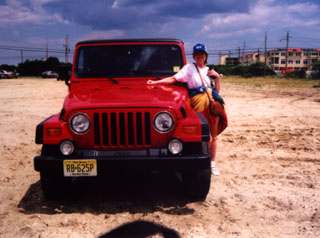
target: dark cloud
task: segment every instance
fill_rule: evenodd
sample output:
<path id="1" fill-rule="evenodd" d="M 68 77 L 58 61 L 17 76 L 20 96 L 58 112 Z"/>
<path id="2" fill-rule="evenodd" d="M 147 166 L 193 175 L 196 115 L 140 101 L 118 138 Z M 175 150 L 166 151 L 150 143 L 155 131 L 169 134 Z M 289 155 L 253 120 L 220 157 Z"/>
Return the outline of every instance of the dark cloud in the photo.
<path id="1" fill-rule="evenodd" d="M 110 29 L 131 29 L 140 28 L 146 24 L 160 24 L 169 22 L 177 18 L 186 18 L 199 19 L 210 13 L 243 12 L 248 11 L 249 7 L 253 2 L 253 0 L 242 0 L 240 5 L 239 0 L 184 0 L 180 1 L 164 0 L 156 0 L 152 1 L 148 0 L 76 0 L 67 1 L 63 0 L 59 0 L 54 2 L 50 2 L 44 5 L 45 9 L 52 13 L 59 13 L 65 19 L 81 25 L 87 25 L 95 29 L 109 30 Z"/>

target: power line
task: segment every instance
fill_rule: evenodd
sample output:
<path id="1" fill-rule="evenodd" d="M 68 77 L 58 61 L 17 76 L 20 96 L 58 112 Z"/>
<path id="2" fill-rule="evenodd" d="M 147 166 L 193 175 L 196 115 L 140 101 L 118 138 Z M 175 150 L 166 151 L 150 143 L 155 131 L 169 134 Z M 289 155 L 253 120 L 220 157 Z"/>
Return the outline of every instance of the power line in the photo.
<path id="1" fill-rule="evenodd" d="M 22 51 L 39 52 L 47 52 L 47 49 L 45 48 L 27 47 L 20 47 L 12 46 L 0 45 L 0 49 L 5 50 Z M 58 53 L 65 54 L 65 50 L 61 49 L 48 49 L 48 52 L 51 53 Z M 74 53 L 74 51 L 69 51 L 70 53 Z"/>
<path id="2" fill-rule="evenodd" d="M 320 38 L 311 38 L 305 37 L 295 36 L 291 38 L 296 38 L 294 39 L 298 38 L 304 40 L 320 41 Z"/>
<path id="3" fill-rule="evenodd" d="M 0 59 L 17 59 L 21 58 L 21 56 L 17 55 L 11 55 L 9 56 L 0 56 Z M 22 57 L 26 58 L 41 58 L 45 59 L 46 57 L 42 55 L 25 55 Z M 63 56 L 58 56 L 61 57 Z"/>
<path id="4" fill-rule="evenodd" d="M 315 48 L 318 48 L 319 46 L 320 45 L 315 45 L 311 43 L 308 43 L 304 40 L 299 40 L 296 38 L 292 38 L 293 40 L 299 43 L 301 43 L 309 45 Z"/>
<path id="5" fill-rule="evenodd" d="M 237 49 L 228 50 L 214 51 L 207 51 L 210 56 L 228 55 L 239 57 L 239 48 Z M 245 55 L 254 53 L 259 52 L 261 52 L 261 48 L 249 48 L 251 49 L 246 48 L 244 52 L 242 48 L 241 51 L 241 55 Z M 274 47 L 270 48 L 266 48 L 265 50 L 267 51 L 278 50 L 284 50 L 287 48 L 281 47 Z M 186 55 L 188 56 L 192 56 L 193 55 L 192 51 L 186 51 Z"/>
<path id="6" fill-rule="evenodd" d="M 65 54 L 65 58 L 66 62 L 68 61 L 67 54 L 72 53 L 70 54 L 74 54 L 74 51 L 72 51 L 68 48 L 64 49 L 54 49 L 56 48 L 49 49 L 47 44 L 45 48 L 35 47 L 29 47 L 4 45 L 0 45 L 0 50 L 11 51 L 15 51 L 20 52 L 19 56 L 2 56 L 1 58 L 3 59 L 12 60 L 16 57 L 17 60 L 19 57 L 22 64 L 26 59 L 39 59 L 41 60 L 48 59 L 49 53 L 53 56 L 51 57 L 56 57 L 60 59 L 63 54 Z M 27 56 L 23 53 L 25 52 L 44 53 L 44 54 L 40 56 L 38 55 L 31 55 Z"/>
<path id="7" fill-rule="evenodd" d="M 15 51 L 20 52 L 19 55 L 14 56 L 10 55 L 6 56 L 4 55 L 0 55 L 0 59 L 5 60 L 12 60 L 21 58 L 21 63 L 23 63 L 25 59 L 40 59 L 42 60 L 46 58 L 49 53 L 54 57 L 62 59 L 63 55 L 65 56 L 65 60 L 67 61 L 68 54 L 74 54 L 75 51 L 68 48 L 67 37 L 66 38 L 66 44 L 64 45 L 65 49 L 58 49 L 54 48 L 50 49 L 45 47 L 44 48 L 36 47 L 21 47 L 4 45 L 0 45 L 0 51 L 3 50 Z M 208 50 L 209 56 L 216 58 L 223 55 L 227 55 L 231 58 L 240 58 L 240 47 L 237 48 L 221 49 L 216 49 Z M 245 44 L 241 51 L 242 55 L 252 54 L 258 52 L 259 54 L 262 53 L 261 50 L 262 47 L 256 48 L 248 48 Z M 287 50 L 289 46 L 285 47 L 281 46 L 282 47 L 269 47 L 268 49 L 265 45 L 265 52 L 275 50 Z M 289 31 L 286 39 L 280 39 L 282 40 L 286 40 L 289 45 L 289 39 L 300 42 L 302 41 L 298 40 L 304 37 L 293 37 L 289 36 Z M 37 54 L 35 55 L 25 55 L 24 52 L 45 53 L 42 55 Z M 190 50 L 186 50 L 186 56 L 192 56 L 193 52 Z M 304 48 L 302 47 L 295 47 L 298 48 Z M 320 46 L 316 47 L 314 48 L 319 48 Z M 270 41 L 268 38 L 268 42 Z M 279 43 L 279 39 L 277 42 Z M 310 39 L 312 38 L 307 38 Z"/>

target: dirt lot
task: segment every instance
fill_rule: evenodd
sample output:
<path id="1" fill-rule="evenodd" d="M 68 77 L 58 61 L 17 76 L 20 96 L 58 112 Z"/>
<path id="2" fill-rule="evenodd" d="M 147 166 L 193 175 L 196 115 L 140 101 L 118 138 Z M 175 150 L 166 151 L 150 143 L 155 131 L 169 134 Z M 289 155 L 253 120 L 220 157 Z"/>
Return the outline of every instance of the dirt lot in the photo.
<path id="1" fill-rule="evenodd" d="M 145 235 L 140 237 L 162 237 L 157 229 L 170 228 L 184 238 L 195 237 L 304 237 L 320 237 L 320 91 L 315 89 L 280 89 L 273 87 L 236 86 L 231 84 L 223 84 L 222 93 L 226 101 L 230 124 L 229 128 L 219 138 L 217 164 L 222 174 L 218 177 L 213 177 L 210 192 L 205 202 L 194 203 L 185 199 L 179 185 L 178 179 L 172 174 L 161 175 L 153 174 L 141 176 L 129 174 L 122 181 L 123 190 L 115 187 L 109 189 L 101 182 L 98 188 L 87 184 L 78 187 L 81 198 L 60 202 L 46 202 L 43 197 L 39 181 L 39 174 L 33 168 L 33 157 L 40 153 L 40 145 L 35 144 L 35 128 L 37 124 L 52 114 L 60 111 L 67 89 L 63 82 L 58 82 L 53 79 L 15 79 L 0 81 L 0 138 L 1 142 L 0 185 L 0 237 L 35 237 L 39 238 L 64 237 L 107 237 L 108 232 L 126 223 L 134 222 L 131 227 L 144 227 Z"/>

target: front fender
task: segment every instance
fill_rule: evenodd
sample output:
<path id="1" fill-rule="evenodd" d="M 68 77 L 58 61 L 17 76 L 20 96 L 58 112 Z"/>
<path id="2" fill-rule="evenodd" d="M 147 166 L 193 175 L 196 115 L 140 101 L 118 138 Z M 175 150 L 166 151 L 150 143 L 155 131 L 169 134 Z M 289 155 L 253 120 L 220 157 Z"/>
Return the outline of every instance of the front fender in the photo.
<path id="1" fill-rule="evenodd" d="M 58 114 L 50 116 L 39 124 L 37 125 L 36 132 L 36 136 L 35 140 L 36 144 L 59 144 L 62 140 L 67 139 L 73 140 L 72 139 L 72 137 L 67 127 L 67 123 L 61 120 L 59 120 L 60 114 L 59 112 Z M 49 133 L 49 129 L 53 129 L 57 132 L 55 133 Z"/>
<path id="2" fill-rule="evenodd" d="M 189 111 L 188 115 L 184 118 L 180 119 L 176 129 L 173 136 L 174 138 L 178 138 L 184 141 L 185 142 L 196 142 L 209 141 L 210 139 L 210 133 L 208 121 L 206 119 L 202 114 L 193 110 Z M 189 127 L 190 126 L 194 128 L 196 127 L 198 129 L 190 131 L 186 130 L 185 131 L 185 127 Z"/>

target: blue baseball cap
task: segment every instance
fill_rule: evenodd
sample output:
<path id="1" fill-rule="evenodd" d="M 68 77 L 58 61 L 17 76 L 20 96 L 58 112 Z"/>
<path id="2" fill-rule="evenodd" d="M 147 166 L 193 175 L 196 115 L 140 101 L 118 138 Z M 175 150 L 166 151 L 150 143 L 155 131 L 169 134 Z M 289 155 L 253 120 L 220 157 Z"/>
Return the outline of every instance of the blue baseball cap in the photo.
<path id="1" fill-rule="evenodd" d="M 193 54 L 197 53 L 198 52 L 203 52 L 207 55 L 209 54 L 207 53 L 205 45 L 199 43 L 197 44 L 193 47 Z"/>

